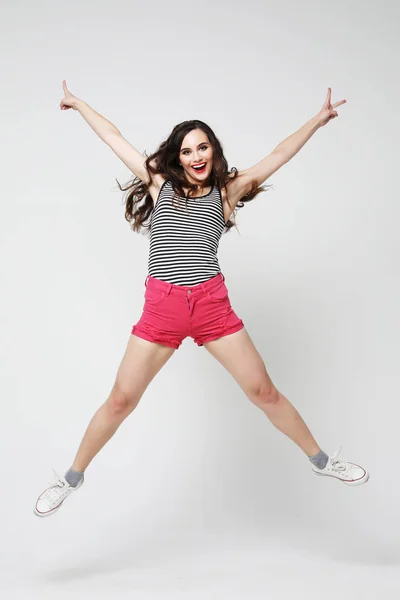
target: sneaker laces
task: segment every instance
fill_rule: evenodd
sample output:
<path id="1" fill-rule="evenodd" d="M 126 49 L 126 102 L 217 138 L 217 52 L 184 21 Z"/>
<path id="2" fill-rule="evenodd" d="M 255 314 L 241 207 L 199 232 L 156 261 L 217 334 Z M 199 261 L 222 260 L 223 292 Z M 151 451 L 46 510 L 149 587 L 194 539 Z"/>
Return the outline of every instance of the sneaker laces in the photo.
<path id="1" fill-rule="evenodd" d="M 66 480 L 59 476 L 57 472 L 53 468 L 53 479 L 48 482 L 50 486 L 42 495 L 41 499 L 47 503 L 51 506 L 57 503 L 65 496 L 67 492 L 70 487 Z"/>
<path id="2" fill-rule="evenodd" d="M 342 449 L 341 445 L 339 448 L 334 454 L 331 458 L 331 465 L 332 469 L 339 471 L 346 471 L 349 466 L 346 462 L 340 461 L 337 458 L 339 455 Z"/>

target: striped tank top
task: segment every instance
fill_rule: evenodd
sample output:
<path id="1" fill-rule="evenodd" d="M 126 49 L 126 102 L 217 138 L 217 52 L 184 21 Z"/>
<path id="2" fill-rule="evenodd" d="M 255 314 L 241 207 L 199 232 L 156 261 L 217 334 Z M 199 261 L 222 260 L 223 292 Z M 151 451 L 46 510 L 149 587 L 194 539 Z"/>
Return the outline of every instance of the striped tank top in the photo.
<path id="1" fill-rule="evenodd" d="M 221 272 L 217 257 L 219 242 L 225 227 L 222 198 L 218 186 L 213 186 L 209 193 L 203 196 L 188 199 L 186 208 L 185 197 L 179 197 L 175 197 L 172 205 L 172 200 L 174 193 L 172 183 L 168 180 L 163 183 L 154 209 L 151 215 L 150 226 L 150 245 L 148 263 L 148 274 L 163 281 L 178 285 L 194 285 L 204 282 Z"/>

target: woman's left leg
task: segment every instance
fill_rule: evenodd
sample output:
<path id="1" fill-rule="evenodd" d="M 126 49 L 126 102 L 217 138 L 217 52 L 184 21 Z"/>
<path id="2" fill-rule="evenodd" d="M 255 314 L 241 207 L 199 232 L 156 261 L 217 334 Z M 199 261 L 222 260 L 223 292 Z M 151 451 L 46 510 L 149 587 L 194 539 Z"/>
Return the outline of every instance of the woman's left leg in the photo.
<path id="1" fill-rule="evenodd" d="M 204 343 L 207 350 L 229 371 L 252 402 L 263 410 L 272 423 L 298 445 L 310 459 L 313 471 L 320 475 L 330 476 L 340 480 L 348 485 L 359 485 L 365 483 L 369 480 L 369 472 L 360 465 L 338 459 L 341 448 L 331 457 L 321 450 L 304 421 L 292 404 L 276 389 L 267 372 L 263 361 L 253 344 L 246 330 L 242 328 L 238 332 L 226 335 L 216 340 Z"/>
<path id="2" fill-rule="evenodd" d="M 277 390 L 266 370 L 265 365 L 245 328 L 237 332 L 209 342 L 204 343 L 204 347 L 223 365 L 234 378 L 250 400 L 263 411 L 276 428 L 286 435 L 302 449 L 308 457 L 315 456 L 321 450 L 308 427 L 298 412 L 288 399 Z"/>

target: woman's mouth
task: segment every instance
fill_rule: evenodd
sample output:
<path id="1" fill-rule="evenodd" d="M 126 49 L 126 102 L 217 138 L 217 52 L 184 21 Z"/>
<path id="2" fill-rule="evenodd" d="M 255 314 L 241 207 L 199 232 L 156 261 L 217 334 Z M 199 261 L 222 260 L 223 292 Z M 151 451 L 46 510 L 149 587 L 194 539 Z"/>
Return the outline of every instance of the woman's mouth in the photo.
<path id="1" fill-rule="evenodd" d="M 203 173 L 205 171 L 206 167 L 206 163 L 201 163 L 200 165 L 192 166 L 193 169 L 198 173 Z"/>

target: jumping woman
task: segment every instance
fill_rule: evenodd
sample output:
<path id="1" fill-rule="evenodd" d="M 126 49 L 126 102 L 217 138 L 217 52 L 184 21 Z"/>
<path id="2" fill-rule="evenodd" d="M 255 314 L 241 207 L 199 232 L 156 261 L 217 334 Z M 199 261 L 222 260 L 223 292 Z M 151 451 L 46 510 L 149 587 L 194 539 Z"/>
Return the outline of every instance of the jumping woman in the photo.
<path id="1" fill-rule="evenodd" d="M 115 153 L 135 176 L 131 184 L 120 190 L 127 191 L 125 217 L 136 233 L 146 227 L 150 234 L 148 273 L 145 282 L 145 298 L 142 315 L 133 328 L 109 397 L 91 419 L 71 466 L 62 477 L 54 471 L 54 481 L 37 499 L 34 509 L 36 516 L 44 517 L 54 514 L 70 494 L 82 486 L 86 469 L 93 459 L 137 405 L 149 384 L 186 337 L 190 336 L 198 346 L 204 346 L 230 373 L 250 400 L 263 411 L 276 428 L 297 444 L 311 462 L 311 467 L 316 474 L 333 477 L 348 485 L 358 485 L 368 481 L 370 475 L 362 466 L 338 459 L 341 448 L 330 457 L 320 448 L 306 424 L 292 404 L 274 385 L 259 354 L 240 319 L 231 305 L 225 281 L 218 262 L 217 253 L 221 236 L 231 228 L 237 210 L 265 189 L 262 184 L 297 153 L 316 131 L 338 116 L 336 109 L 347 101 L 342 100 L 331 105 L 331 88 L 319 113 L 280 144 L 267 156 L 252 167 L 241 171 L 229 170 L 221 145 L 211 128 L 202 121 L 190 120 L 176 125 L 168 137 L 151 156 L 142 154 L 126 140 L 114 125 L 69 91 L 64 80 L 63 84 L 64 96 L 60 103 L 61 110 L 73 109 L 79 112 L 94 131 Z"/>

